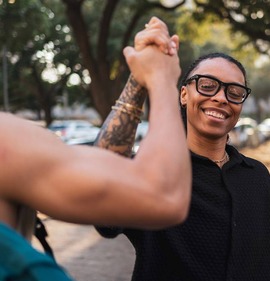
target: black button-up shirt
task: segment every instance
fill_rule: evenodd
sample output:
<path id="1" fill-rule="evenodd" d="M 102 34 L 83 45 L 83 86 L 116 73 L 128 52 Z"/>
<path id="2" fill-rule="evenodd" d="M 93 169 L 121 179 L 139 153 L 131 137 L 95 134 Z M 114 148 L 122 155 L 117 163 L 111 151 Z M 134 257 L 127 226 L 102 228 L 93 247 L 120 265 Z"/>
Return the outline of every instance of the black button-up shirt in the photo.
<path id="1" fill-rule="evenodd" d="M 129 229 L 107 228 L 98 228 L 101 234 L 108 237 L 112 237 L 120 233 L 125 233 L 136 249 L 136 260 L 132 281 L 139 281 L 262 281 L 270 281 L 270 177 L 269 172 L 264 165 L 257 161 L 243 156 L 230 145 L 226 149 L 231 159 L 220 169 L 215 163 L 208 159 L 192 153 L 193 181 L 193 187 L 191 204 L 189 216 L 183 224 L 160 231 L 144 231 Z"/>

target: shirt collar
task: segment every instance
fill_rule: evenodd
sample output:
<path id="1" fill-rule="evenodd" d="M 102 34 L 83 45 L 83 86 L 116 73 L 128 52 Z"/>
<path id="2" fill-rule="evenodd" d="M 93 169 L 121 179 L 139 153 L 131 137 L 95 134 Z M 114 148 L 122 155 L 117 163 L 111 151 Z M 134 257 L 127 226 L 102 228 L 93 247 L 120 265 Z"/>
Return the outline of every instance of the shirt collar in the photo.
<path id="1" fill-rule="evenodd" d="M 227 164 L 231 164 L 228 166 L 233 166 L 236 164 L 242 164 L 247 166 L 248 167 L 254 167 L 254 163 L 251 158 L 249 158 L 240 153 L 236 148 L 230 145 L 226 145 L 226 150 L 230 158 L 230 163 Z M 207 158 L 203 156 L 197 154 L 191 151 L 190 152 L 192 157 L 197 157 L 195 158 L 200 159 L 203 161 L 204 161 L 209 158 Z"/>
<path id="2" fill-rule="evenodd" d="M 230 161 L 231 159 L 233 163 L 241 164 L 242 163 L 247 166 L 250 167 L 254 167 L 254 165 L 252 159 L 247 157 L 242 154 L 234 147 L 230 145 L 226 145 L 226 150 L 230 157 Z"/>

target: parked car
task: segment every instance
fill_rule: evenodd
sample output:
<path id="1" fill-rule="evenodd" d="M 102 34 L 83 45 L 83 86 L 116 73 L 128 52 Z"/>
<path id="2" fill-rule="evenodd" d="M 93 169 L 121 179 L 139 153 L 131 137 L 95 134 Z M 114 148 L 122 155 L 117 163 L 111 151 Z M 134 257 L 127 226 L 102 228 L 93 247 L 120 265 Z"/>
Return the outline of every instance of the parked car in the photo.
<path id="1" fill-rule="evenodd" d="M 230 133 L 230 143 L 238 148 L 246 147 L 247 146 L 252 147 L 256 147 L 261 143 L 263 142 L 264 138 L 260 131 L 258 130 L 258 126 L 257 121 L 251 118 L 247 117 L 243 118 L 240 118 L 239 120 L 233 129 Z"/>
<path id="2" fill-rule="evenodd" d="M 267 118 L 261 122 L 258 126 L 258 129 L 264 137 L 266 141 L 267 140 L 270 139 L 270 118 Z"/>
<path id="3" fill-rule="evenodd" d="M 148 121 L 141 121 L 141 123 L 139 123 L 137 129 L 135 137 L 135 141 L 138 142 L 140 142 L 146 135 L 148 131 L 149 123 Z"/>
<path id="4" fill-rule="evenodd" d="M 148 131 L 149 123 L 148 121 L 141 121 L 141 123 L 139 123 L 137 128 L 135 138 L 135 142 L 132 149 L 134 155 L 138 152 L 140 145 L 140 143 L 142 140 L 146 135 Z"/>
<path id="5" fill-rule="evenodd" d="M 66 143 L 71 145 L 76 144 L 93 144 L 98 134 L 100 129 L 89 122 L 84 120 L 63 120 L 61 121 L 57 120 L 52 122 L 50 126 L 47 128 L 50 130 L 63 140 Z"/>

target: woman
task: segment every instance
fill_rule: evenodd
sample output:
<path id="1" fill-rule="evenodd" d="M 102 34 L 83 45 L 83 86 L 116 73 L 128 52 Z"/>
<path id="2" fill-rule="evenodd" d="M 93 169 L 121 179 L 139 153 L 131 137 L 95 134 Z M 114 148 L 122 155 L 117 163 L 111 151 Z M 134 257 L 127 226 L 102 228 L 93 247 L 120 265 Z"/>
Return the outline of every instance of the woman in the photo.
<path id="1" fill-rule="evenodd" d="M 133 229 L 99 228 L 100 233 L 108 237 L 113 237 L 123 232 L 131 241 L 136 251 L 136 261 L 132 280 L 178 281 L 216 281 L 223 280 L 264 281 L 270 280 L 270 183 L 269 171 L 263 164 L 253 159 L 248 158 L 241 154 L 233 147 L 227 144 L 228 134 L 235 125 L 240 115 L 243 104 L 250 93 L 246 80 L 246 73 L 244 67 L 236 59 L 221 53 L 214 53 L 202 57 L 194 62 L 182 80 L 180 91 L 181 110 L 186 120 L 187 140 L 192 159 L 193 183 L 192 200 L 188 218 L 183 224 L 160 231 L 141 231 Z M 153 34 L 163 33 L 164 27 L 160 28 L 155 18 L 155 25 L 149 27 L 140 34 L 146 44 L 156 42 Z"/>

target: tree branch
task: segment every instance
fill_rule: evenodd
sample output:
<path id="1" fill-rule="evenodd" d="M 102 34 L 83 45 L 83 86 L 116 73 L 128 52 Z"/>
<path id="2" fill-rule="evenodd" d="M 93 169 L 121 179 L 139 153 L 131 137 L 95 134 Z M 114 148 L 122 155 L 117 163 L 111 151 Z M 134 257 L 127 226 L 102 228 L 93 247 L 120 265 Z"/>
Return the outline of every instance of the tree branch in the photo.
<path id="1" fill-rule="evenodd" d="M 98 60 L 101 61 L 107 57 L 107 41 L 109 37 L 109 34 L 110 26 L 113 14 L 119 2 L 119 0 L 108 0 L 104 10 L 103 13 L 102 19 L 101 19 L 99 32 L 97 48 Z"/>
<path id="2" fill-rule="evenodd" d="M 208 3 L 197 1 L 199 0 L 193 0 L 198 7 L 202 8 L 205 13 L 211 13 L 216 14 L 219 18 L 228 20 L 230 22 L 231 26 L 234 31 L 240 31 L 247 35 L 251 40 L 255 41 L 254 43 L 256 46 L 256 40 L 260 39 L 269 43 L 270 43 L 270 35 L 265 31 L 270 29 L 270 24 L 267 19 L 267 15 L 269 18 L 269 10 L 264 10 L 265 14 L 264 16 L 266 19 L 262 18 L 248 19 L 242 12 L 243 8 L 248 9 L 248 17 L 252 14 L 253 7 L 254 11 L 258 10 L 259 6 L 253 6 L 250 4 L 245 5 L 245 7 L 240 6 L 236 8 L 230 7 L 225 5 L 222 0 L 218 5 L 216 1 L 214 5 L 209 2 Z M 243 22 L 236 19 L 233 13 L 238 14 L 246 18 Z"/>
<path id="3" fill-rule="evenodd" d="M 88 31 L 87 27 L 84 21 L 81 9 L 84 0 L 62 0 L 66 5 L 66 11 L 71 27 L 72 27 L 74 36 L 78 45 L 83 58 L 83 62 L 85 66 L 88 70 L 92 69 L 93 73 L 98 71 L 97 70 L 97 65 L 91 51 L 91 46 L 89 38 Z"/>

